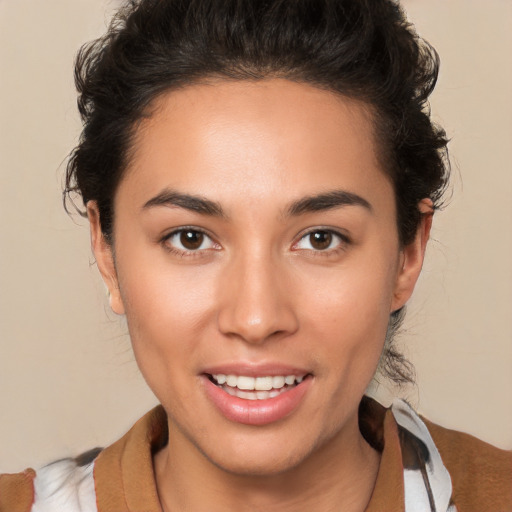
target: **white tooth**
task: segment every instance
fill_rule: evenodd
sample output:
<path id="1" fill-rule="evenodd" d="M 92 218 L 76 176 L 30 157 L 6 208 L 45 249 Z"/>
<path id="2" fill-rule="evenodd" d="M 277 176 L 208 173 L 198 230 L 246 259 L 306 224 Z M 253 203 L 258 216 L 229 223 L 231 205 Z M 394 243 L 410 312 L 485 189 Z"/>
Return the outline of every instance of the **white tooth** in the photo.
<path id="1" fill-rule="evenodd" d="M 236 389 L 228 386 L 224 386 L 222 389 L 227 393 L 233 396 L 235 396 L 236 392 Z"/>
<path id="2" fill-rule="evenodd" d="M 272 386 L 274 389 L 278 389 L 282 388 L 285 384 L 285 377 L 281 376 L 274 376 L 272 379 Z"/>
<path id="3" fill-rule="evenodd" d="M 269 397 L 269 392 L 267 391 L 257 391 L 256 394 L 257 398 L 260 400 L 268 399 Z"/>
<path id="4" fill-rule="evenodd" d="M 238 377 L 234 375 L 227 375 L 226 377 L 226 381 L 227 385 L 231 387 L 237 387 Z"/>
<path id="5" fill-rule="evenodd" d="M 250 400 L 256 400 L 257 398 L 257 396 L 253 393 L 252 393 L 245 391 L 241 391 L 239 390 L 235 392 L 237 397 Z"/>
<path id="6" fill-rule="evenodd" d="M 240 389 L 243 390 L 254 390 L 255 382 L 255 378 L 253 377 L 243 376 L 239 376 L 237 382 L 236 386 Z"/>
<path id="7" fill-rule="evenodd" d="M 265 390 L 267 391 L 272 389 L 273 383 L 273 378 L 269 376 L 270 377 L 257 377 L 255 380 L 255 388 L 253 389 L 260 390 Z"/>
<path id="8" fill-rule="evenodd" d="M 214 378 L 219 385 L 221 385 L 225 383 L 226 381 L 226 375 L 222 374 L 217 374 L 219 375 L 213 375 Z"/>
<path id="9" fill-rule="evenodd" d="M 300 377 L 296 377 L 296 379 L 297 383 L 301 383 L 302 382 L 304 377 L 302 376 L 298 376 Z"/>
<path id="10" fill-rule="evenodd" d="M 290 375 L 285 377 L 285 383 L 288 385 L 293 385 L 295 381 L 295 377 L 294 375 Z"/>
<path id="11" fill-rule="evenodd" d="M 269 398 L 273 398 L 278 396 L 280 393 L 280 391 L 278 390 L 273 390 L 269 392 Z"/>

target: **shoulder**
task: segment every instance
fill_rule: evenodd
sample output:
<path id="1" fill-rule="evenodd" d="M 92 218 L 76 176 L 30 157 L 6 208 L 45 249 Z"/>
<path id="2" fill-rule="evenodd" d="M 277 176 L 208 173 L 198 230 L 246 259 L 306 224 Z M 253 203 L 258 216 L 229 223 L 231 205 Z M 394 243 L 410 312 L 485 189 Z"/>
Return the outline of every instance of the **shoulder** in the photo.
<path id="1" fill-rule="evenodd" d="M 30 468 L 21 473 L 11 474 L 0 474 L 0 512 L 30 512 L 34 501 L 34 479 L 36 475 L 35 471 Z"/>
<path id="2" fill-rule="evenodd" d="M 435 510 L 447 510 L 461 512 L 512 512 L 512 452 L 499 449 L 468 434 L 441 427 L 418 415 L 411 406 L 402 400 L 396 399 L 390 407 L 399 429 L 404 475 L 406 510 L 424 510 L 416 507 L 419 496 L 428 497 L 427 503 L 435 503 Z"/>
<path id="3" fill-rule="evenodd" d="M 430 433 L 452 480 L 453 490 L 453 501 L 457 504 L 461 511 L 512 511 L 512 451 L 502 450 L 465 433 L 452 430 L 442 427 L 422 418 Z"/>
<path id="4" fill-rule="evenodd" d="M 93 472 L 95 458 L 100 450 L 95 449 L 74 459 L 65 459 L 49 464 L 36 472 L 32 469 L 28 469 L 21 473 L 0 475 L 0 512 L 53 512 L 57 510 L 65 510 L 69 512 L 97 512 Z"/>

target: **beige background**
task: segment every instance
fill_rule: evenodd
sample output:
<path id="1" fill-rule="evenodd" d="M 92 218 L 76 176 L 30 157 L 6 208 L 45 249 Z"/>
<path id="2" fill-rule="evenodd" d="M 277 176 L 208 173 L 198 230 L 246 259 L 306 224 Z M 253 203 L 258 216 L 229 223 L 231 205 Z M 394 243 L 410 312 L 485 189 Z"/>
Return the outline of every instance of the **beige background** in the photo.
<path id="1" fill-rule="evenodd" d="M 65 157 L 77 140 L 79 129 L 72 78 L 72 59 L 80 44 L 100 34 L 116 3 L 105 0 L 0 0 L 0 471 L 15 471 L 109 443 L 119 436 L 156 401 L 142 381 L 132 356 L 123 322 L 110 313 L 90 254 L 87 227 L 82 219 L 70 220 L 61 209 L 60 189 Z M 409 0 L 404 3 L 420 33 L 436 46 L 442 58 L 442 73 L 432 104 L 435 118 L 444 125 L 453 139 L 451 149 L 454 165 L 454 196 L 449 208 L 437 216 L 424 273 L 410 309 L 405 343 L 418 372 L 418 386 L 404 393 L 420 411 L 443 425 L 467 431 L 501 447 L 512 448 L 512 141 L 512 71 L 509 58 L 512 50 L 512 2 L 506 0 Z"/>

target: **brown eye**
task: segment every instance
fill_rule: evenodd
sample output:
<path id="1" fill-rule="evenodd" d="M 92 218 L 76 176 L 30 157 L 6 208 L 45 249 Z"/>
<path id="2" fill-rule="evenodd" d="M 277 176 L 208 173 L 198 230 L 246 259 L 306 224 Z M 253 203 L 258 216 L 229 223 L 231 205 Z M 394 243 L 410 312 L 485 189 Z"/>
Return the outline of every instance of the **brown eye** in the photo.
<path id="1" fill-rule="evenodd" d="M 333 239 L 333 234 L 329 232 L 325 231 L 317 231 L 309 234 L 309 240 L 312 247 L 317 250 L 324 250 L 330 247 L 332 243 Z"/>
<path id="2" fill-rule="evenodd" d="M 204 234 L 197 231 L 187 230 L 181 232 L 180 237 L 180 242 L 185 249 L 190 250 L 197 250 L 202 244 L 204 240 Z"/>
<path id="3" fill-rule="evenodd" d="M 218 247 L 208 235 L 198 230 L 190 228 L 186 228 L 175 231 L 165 238 L 165 245 L 173 250 L 184 254 L 189 253 L 212 249 L 217 249 Z"/>
<path id="4" fill-rule="evenodd" d="M 340 248 L 350 243 L 347 237 L 334 231 L 323 229 L 316 229 L 318 230 L 311 231 L 303 235 L 301 239 L 293 246 L 293 250 L 306 250 L 320 253 L 321 252 L 330 253 L 330 251 Z"/>

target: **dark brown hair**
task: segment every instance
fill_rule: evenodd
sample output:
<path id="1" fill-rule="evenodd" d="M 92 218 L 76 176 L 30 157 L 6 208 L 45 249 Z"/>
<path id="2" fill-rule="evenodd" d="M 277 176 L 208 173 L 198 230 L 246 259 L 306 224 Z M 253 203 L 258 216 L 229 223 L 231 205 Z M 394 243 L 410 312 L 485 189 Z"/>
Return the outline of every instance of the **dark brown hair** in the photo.
<path id="1" fill-rule="evenodd" d="M 161 93 L 212 77 L 234 80 L 260 80 L 275 76 L 306 83 L 365 102 L 373 112 L 382 166 L 393 182 L 396 200 L 398 233 L 402 245 L 412 242 L 421 218 L 417 203 L 423 198 L 431 198 L 435 208 L 439 207 L 449 176 L 445 131 L 431 122 L 427 100 L 437 80 L 439 61 L 436 51 L 415 33 L 397 2 L 388 0 L 131 0 L 118 12 L 104 36 L 82 47 L 76 59 L 75 77 L 79 95 L 78 104 L 84 125 L 81 137 L 68 162 L 64 194 L 65 202 L 78 192 L 84 204 L 91 200 L 97 201 L 102 231 L 108 241 L 113 242 L 113 198 L 129 158 L 132 138 L 138 122 L 150 114 L 150 105 Z M 411 367 L 388 342 L 380 366 L 397 383 L 411 381 Z M 390 332 L 394 332 L 403 315 L 403 310 L 392 314 Z"/>

